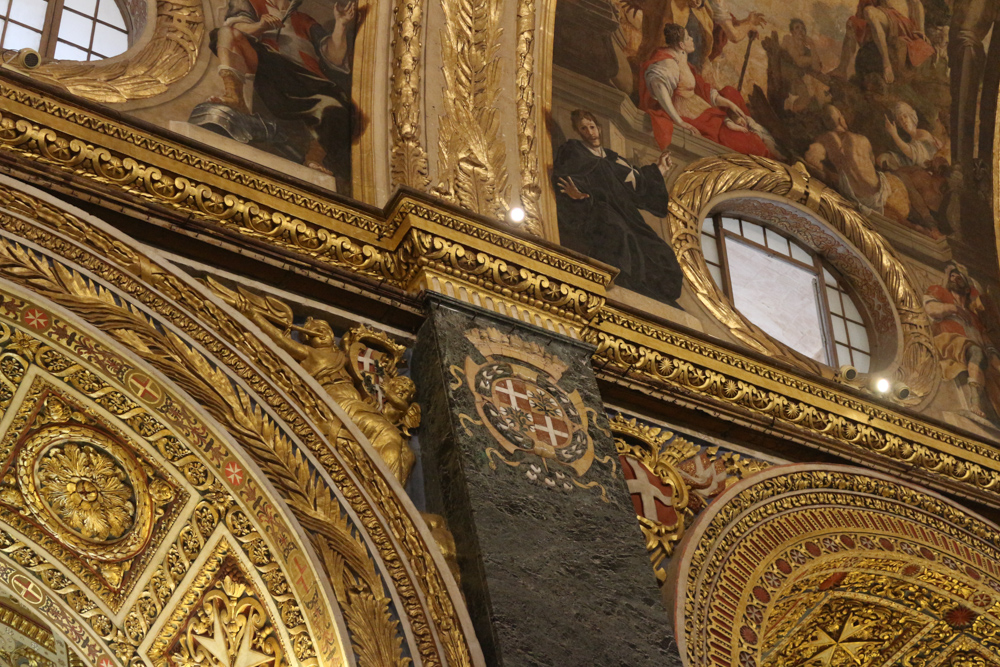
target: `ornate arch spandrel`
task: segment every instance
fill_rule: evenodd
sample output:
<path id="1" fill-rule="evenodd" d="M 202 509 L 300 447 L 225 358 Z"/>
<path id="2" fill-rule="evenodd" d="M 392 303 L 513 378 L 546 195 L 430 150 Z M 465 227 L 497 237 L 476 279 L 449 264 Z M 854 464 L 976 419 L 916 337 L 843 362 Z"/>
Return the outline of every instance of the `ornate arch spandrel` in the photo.
<path id="1" fill-rule="evenodd" d="M 824 366 L 799 354 L 772 338 L 740 314 L 711 278 L 701 248 L 702 221 L 714 205 L 724 198 L 766 193 L 810 211 L 827 223 L 868 260 L 889 292 L 901 327 L 902 348 L 897 357 L 898 363 L 886 370 L 910 388 L 912 397 L 908 402 L 917 403 L 933 394 L 940 380 L 940 370 L 930 331 L 930 323 L 923 309 L 921 297 L 911 284 L 903 266 L 890 246 L 843 197 L 811 177 L 801 165 L 789 167 L 768 159 L 741 155 L 728 155 L 695 161 L 677 177 L 671 189 L 670 211 L 667 217 L 673 246 L 687 281 L 703 305 L 741 341 L 755 351 L 786 361 L 819 375 L 823 374 Z"/>
<path id="2" fill-rule="evenodd" d="M 182 394 L 233 435 L 247 459 L 261 470 L 260 479 L 279 496 L 309 542 L 311 557 L 304 561 L 324 574 L 347 623 L 343 644 L 358 665 L 403 664 L 402 648 L 424 665 L 483 665 L 479 648 L 452 577 L 441 574 L 447 567 L 422 520 L 356 426 L 292 360 L 272 347 L 257 330 L 194 281 L 158 257 L 141 251 L 94 219 L 6 178 L 0 187 L 0 279 L 33 293 L 85 322 L 97 322 L 116 345 L 149 365 L 157 377 L 182 389 Z M 395 627 L 391 634 L 372 629 Z M 14 251 L 27 243 L 31 252 Z"/>
<path id="3" fill-rule="evenodd" d="M 708 507 L 682 544 L 668 584 L 676 593 L 671 605 L 681 656 L 687 666 L 749 667 L 799 665 L 825 656 L 832 665 L 849 638 L 859 663 L 874 666 L 897 664 L 954 664 L 950 660 L 980 650 L 978 664 L 1000 663 L 1000 575 L 999 528 L 947 499 L 891 477 L 852 467 L 811 464 L 774 467 L 734 486 Z"/>

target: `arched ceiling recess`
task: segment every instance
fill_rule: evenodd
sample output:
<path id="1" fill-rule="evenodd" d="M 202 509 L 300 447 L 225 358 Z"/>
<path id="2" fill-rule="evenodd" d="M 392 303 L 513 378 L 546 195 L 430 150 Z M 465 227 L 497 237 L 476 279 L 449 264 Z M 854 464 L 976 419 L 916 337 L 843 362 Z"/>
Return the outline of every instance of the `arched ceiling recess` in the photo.
<path id="1" fill-rule="evenodd" d="M 422 521 L 359 430 L 290 359 L 270 347 L 252 326 L 180 271 L 91 218 L 21 184 L 0 178 L 0 448 L 4 466 L 0 483 L 0 586 L 49 622 L 85 664 L 102 667 L 131 664 L 274 665 L 482 665 L 482 657 L 453 580 Z"/>
<path id="2" fill-rule="evenodd" d="M 739 482 L 710 505 L 682 544 L 667 586 L 676 593 L 672 607 L 681 654 L 686 664 L 752 667 L 794 665 L 906 665 L 910 667 L 963 664 L 999 665 L 1000 657 L 1000 529 L 949 500 L 887 476 L 847 466 L 793 465 L 772 468 Z"/>

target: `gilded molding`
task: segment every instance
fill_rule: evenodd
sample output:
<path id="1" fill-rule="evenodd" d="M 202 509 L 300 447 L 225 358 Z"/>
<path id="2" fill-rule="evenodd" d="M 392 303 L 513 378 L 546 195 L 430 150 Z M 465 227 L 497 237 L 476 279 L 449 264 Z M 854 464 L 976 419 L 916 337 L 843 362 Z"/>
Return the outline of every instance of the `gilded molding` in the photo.
<path id="1" fill-rule="evenodd" d="M 443 0 L 441 4 L 445 22 L 441 35 L 441 46 L 444 78 L 443 105 L 439 128 L 438 185 L 433 189 L 434 194 L 474 212 L 503 219 L 507 214 L 509 189 L 505 147 L 501 133 L 497 97 L 502 89 L 500 52 L 502 0 Z"/>
<path id="2" fill-rule="evenodd" d="M 772 338 L 740 314 L 711 278 L 701 248 L 701 228 L 710 206 L 721 196 L 738 193 L 769 193 L 808 208 L 838 231 L 869 260 L 888 289 L 902 326 L 903 346 L 899 368 L 890 370 L 911 389 L 914 403 L 931 394 L 940 381 L 940 369 L 930 331 L 930 323 L 923 309 L 921 297 L 909 282 L 905 269 L 885 241 L 843 197 L 812 178 L 801 165 L 789 167 L 771 160 L 752 156 L 728 155 L 696 161 L 679 175 L 671 190 L 670 212 L 667 217 L 674 247 L 688 283 L 704 306 L 741 341 L 756 351 L 786 361 L 821 376 L 822 367 Z"/>
<path id="3" fill-rule="evenodd" d="M 24 73 L 41 80 L 54 81 L 75 95 L 104 104 L 120 103 L 153 97 L 167 91 L 169 86 L 189 73 L 197 61 L 205 31 L 204 0 L 158 0 L 154 32 L 151 40 L 138 52 L 128 52 L 124 58 L 107 61 L 78 62 L 70 61 L 51 61 Z"/>
<path id="4" fill-rule="evenodd" d="M 2 226 L 87 268 L 199 341 L 203 348 L 250 385 L 290 427 L 324 467 L 370 537 L 399 596 L 425 665 L 472 665 L 472 653 L 461 622 L 443 580 L 409 514 L 367 454 L 344 428 L 329 442 L 306 421 L 306 414 L 312 423 L 337 420 L 323 402 L 286 367 L 269 346 L 245 330 L 240 323 L 169 272 L 77 218 L 17 190 L 2 188 L 6 206 L 19 209 L 39 223 L 67 233 L 100 255 L 70 245 L 42 229 L 11 216 L 0 216 Z M 16 283 L 29 283 L 33 291 L 89 318 L 104 312 L 116 322 L 105 329 L 167 376 L 181 378 L 209 412 L 241 433 L 241 443 L 257 460 L 293 508 L 319 551 L 329 547 L 345 556 L 345 607 L 355 606 L 366 624 L 351 631 L 369 632 L 398 622 L 386 612 L 384 593 L 365 586 L 363 557 L 367 559 L 367 547 L 355 537 L 340 532 L 341 511 L 334 497 L 269 417 L 254 405 L 246 393 L 177 336 L 159 331 L 138 309 L 100 298 L 96 286 L 67 271 L 54 275 L 51 269 L 15 252 L 0 263 L 0 273 Z M 276 369 L 284 395 L 268 384 L 235 354 L 233 347 L 258 360 L 262 368 Z M 178 305 L 165 304 L 161 296 L 149 288 L 160 290 Z M 213 331 L 206 330 L 199 322 L 212 322 Z M 347 466 L 329 449 L 332 443 Z M 356 554 L 342 551 L 355 543 Z M 117 261 L 129 274 L 117 269 Z"/>
<path id="5" fill-rule="evenodd" d="M 424 190 L 429 187 L 428 158 L 421 136 L 420 119 L 420 72 L 422 65 L 422 45 L 421 41 L 424 0 L 396 0 L 393 9 L 393 36 L 391 45 L 394 59 L 390 77 L 391 137 L 392 141 L 390 167 L 392 183 Z"/>
<path id="6" fill-rule="evenodd" d="M 537 131 L 534 84 L 535 78 L 534 56 L 536 13 L 536 0 L 517 0 L 517 17 L 516 74 L 516 102 L 518 122 L 518 142 L 520 177 L 520 200 L 526 216 L 522 227 L 528 232 L 539 237 L 543 234 L 540 209 L 541 187 L 539 181 L 539 159 L 536 140 Z"/>

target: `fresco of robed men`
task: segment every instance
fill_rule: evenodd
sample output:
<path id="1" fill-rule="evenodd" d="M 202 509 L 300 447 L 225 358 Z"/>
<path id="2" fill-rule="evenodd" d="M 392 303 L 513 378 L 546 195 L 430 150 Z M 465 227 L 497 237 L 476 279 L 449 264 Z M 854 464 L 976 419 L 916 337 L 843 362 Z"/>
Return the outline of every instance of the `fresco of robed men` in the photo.
<path id="1" fill-rule="evenodd" d="M 220 27 L 211 33 L 210 47 L 216 58 L 215 93 L 192 108 L 188 123 L 198 125 L 249 146 L 266 151 L 336 179 L 338 191 L 349 192 L 352 130 L 356 120 L 351 97 L 352 64 L 355 35 L 359 18 L 356 0 L 321 2 L 317 0 L 228 0 Z"/>
<path id="2" fill-rule="evenodd" d="M 654 241 L 630 245 L 628 238 L 667 237 L 660 219 L 667 197 L 648 198 L 655 175 L 641 165 L 666 150 L 681 167 L 704 156 L 738 152 L 804 165 L 816 177 L 851 201 L 903 253 L 923 269 L 921 283 L 946 379 L 953 380 L 964 399 L 966 414 L 1000 424 L 999 376 L 996 244 L 991 199 L 993 140 L 1000 73 L 1000 41 L 990 38 L 1000 18 L 1000 0 L 560 0 L 556 10 L 552 120 L 553 178 L 561 242 L 622 269 L 616 284 L 669 304 L 677 299 L 677 290 L 645 279 L 651 265 L 671 276 L 677 262 L 664 258 L 670 249 Z M 631 230 L 621 234 L 618 223 L 601 225 L 580 215 L 589 194 L 568 162 L 589 141 L 569 113 L 588 114 L 606 132 L 597 145 L 625 187 L 617 207 L 627 209 Z"/>

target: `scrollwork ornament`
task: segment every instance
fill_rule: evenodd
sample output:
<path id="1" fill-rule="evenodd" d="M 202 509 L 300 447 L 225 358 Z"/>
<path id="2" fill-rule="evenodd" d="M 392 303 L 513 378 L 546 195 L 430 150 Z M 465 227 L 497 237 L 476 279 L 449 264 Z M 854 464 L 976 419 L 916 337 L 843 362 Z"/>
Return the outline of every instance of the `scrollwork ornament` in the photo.
<path id="1" fill-rule="evenodd" d="M 868 259 L 888 289 L 901 323 L 903 346 L 895 376 L 911 389 L 912 403 L 930 395 L 940 381 L 940 370 L 930 331 L 930 323 L 923 310 L 921 297 L 910 283 L 904 268 L 887 243 L 843 197 L 811 177 L 802 165 L 790 167 L 768 159 L 753 156 L 728 155 L 698 160 L 679 175 L 671 190 L 671 204 L 667 218 L 670 226 L 672 243 L 688 283 L 704 306 L 741 341 L 757 352 L 788 361 L 818 375 L 824 374 L 818 362 L 807 359 L 769 336 L 739 313 L 711 278 L 701 248 L 701 227 L 710 205 L 720 197 L 737 193 L 764 193 L 776 195 L 807 208 L 831 225 Z"/>
<path id="2" fill-rule="evenodd" d="M 430 185 L 427 153 L 421 139 L 420 122 L 420 79 L 422 48 L 422 24 L 424 0 L 396 0 L 393 9 L 394 19 L 392 44 L 394 63 L 390 77 L 391 133 L 392 138 L 391 175 L 393 183 L 424 190 Z"/>

